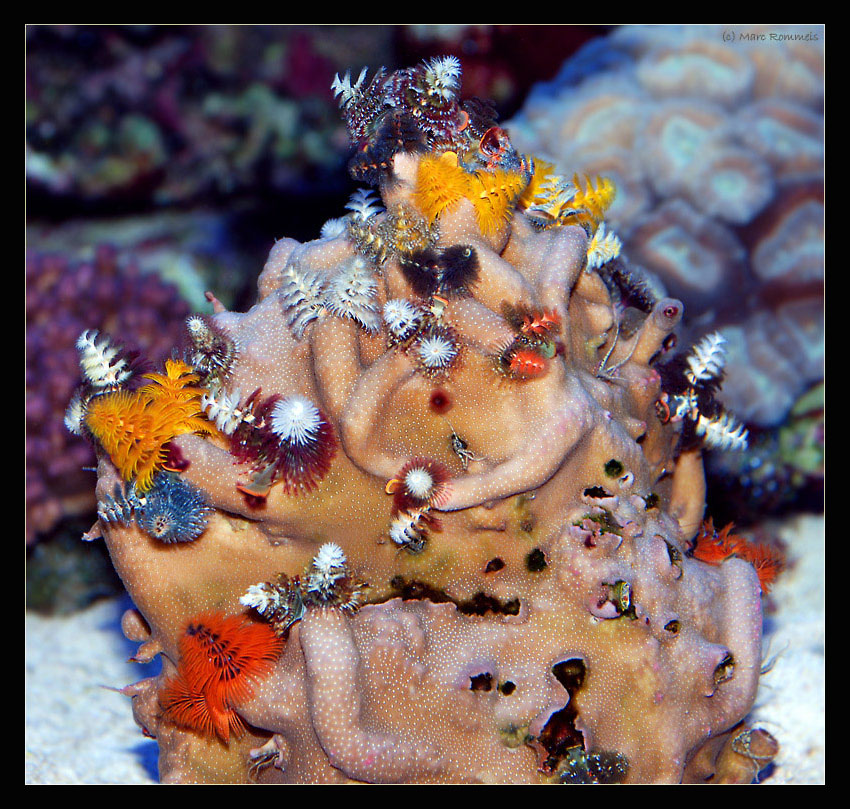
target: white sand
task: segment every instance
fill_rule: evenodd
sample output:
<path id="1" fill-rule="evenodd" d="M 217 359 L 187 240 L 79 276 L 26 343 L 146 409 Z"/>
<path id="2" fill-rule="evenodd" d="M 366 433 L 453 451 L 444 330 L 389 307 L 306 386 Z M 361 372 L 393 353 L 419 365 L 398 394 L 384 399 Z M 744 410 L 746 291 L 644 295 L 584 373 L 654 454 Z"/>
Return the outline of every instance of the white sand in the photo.
<path id="1" fill-rule="evenodd" d="M 780 741 L 780 751 L 774 763 L 774 770 L 764 782 L 780 784 L 825 784 L 825 690 L 824 519 L 805 516 L 783 523 L 779 532 L 788 544 L 790 561 L 794 566 L 779 577 L 771 595 L 778 608 L 777 613 L 768 616 L 765 625 L 765 660 L 776 657 L 772 668 L 762 678 L 756 705 L 751 716 Z"/>
<path id="2" fill-rule="evenodd" d="M 33 614 L 26 614 L 26 737 L 25 782 L 29 784 L 152 784 L 157 782 L 157 743 L 143 736 L 132 718 L 130 698 L 111 690 L 159 672 L 158 662 L 145 666 L 125 662 L 137 646 L 125 640 L 120 629 L 120 616 L 130 605 L 129 599 L 100 601 L 87 610 L 65 617 L 43 617 Z"/>

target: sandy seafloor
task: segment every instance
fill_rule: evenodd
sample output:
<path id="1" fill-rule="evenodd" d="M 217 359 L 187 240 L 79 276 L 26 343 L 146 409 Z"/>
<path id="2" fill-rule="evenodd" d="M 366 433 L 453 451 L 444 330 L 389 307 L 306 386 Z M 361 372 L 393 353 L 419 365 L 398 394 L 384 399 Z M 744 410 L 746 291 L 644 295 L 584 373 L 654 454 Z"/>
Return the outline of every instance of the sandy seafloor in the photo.
<path id="1" fill-rule="evenodd" d="M 158 661 L 145 666 L 125 662 L 136 649 L 120 632 L 120 616 L 131 603 L 127 598 L 100 602 L 79 613 L 59 618 L 26 614 L 26 736 L 25 783 L 30 784 L 152 784 L 157 782 L 157 742 L 143 737 L 132 718 L 129 699 L 113 690 L 158 672 Z M 762 779 L 765 784 L 825 784 L 824 601 L 824 522 L 822 517 L 801 516 L 781 524 L 780 533 L 788 543 L 792 568 L 780 577 L 770 596 L 777 609 L 766 617 L 765 660 L 776 657 L 770 671 L 764 676 L 752 717 L 777 737 L 781 746 L 778 757 Z"/>

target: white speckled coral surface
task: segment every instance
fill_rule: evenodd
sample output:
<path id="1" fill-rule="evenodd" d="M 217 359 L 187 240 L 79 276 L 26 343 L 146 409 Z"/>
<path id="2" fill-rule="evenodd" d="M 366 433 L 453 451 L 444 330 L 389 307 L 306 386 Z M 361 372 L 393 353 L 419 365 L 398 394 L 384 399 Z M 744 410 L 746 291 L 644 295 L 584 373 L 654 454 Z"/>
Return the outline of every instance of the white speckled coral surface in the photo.
<path id="1" fill-rule="evenodd" d="M 133 721 L 128 698 L 113 690 L 155 673 L 156 663 L 146 666 L 126 662 L 136 648 L 120 633 L 120 615 L 131 603 L 126 599 L 101 602 L 75 615 L 49 618 L 26 614 L 26 728 L 25 783 L 30 784 L 145 784 L 157 781 L 157 742 L 144 738 Z M 771 671 L 763 677 L 752 718 L 776 736 L 781 750 L 763 782 L 775 784 L 825 784 L 824 647 L 824 522 L 822 517 L 802 516 L 783 522 L 778 529 L 788 544 L 791 569 L 778 579 L 771 596 L 777 608 L 766 619 L 765 659 L 776 658 Z"/>

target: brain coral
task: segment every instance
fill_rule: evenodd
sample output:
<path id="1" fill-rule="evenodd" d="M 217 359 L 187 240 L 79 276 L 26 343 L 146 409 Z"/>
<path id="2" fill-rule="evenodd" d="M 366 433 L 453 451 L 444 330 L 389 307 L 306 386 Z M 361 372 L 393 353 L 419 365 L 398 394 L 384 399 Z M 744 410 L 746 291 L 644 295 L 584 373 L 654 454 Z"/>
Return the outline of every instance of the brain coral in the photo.
<path id="1" fill-rule="evenodd" d="M 616 183 L 619 193 L 607 216 L 631 262 L 655 275 L 667 292 L 683 300 L 689 311 L 685 326 L 692 340 L 718 328 L 729 343 L 723 401 L 748 423 L 770 428 L 782 422 L 798 396 L 823 376 L 824 186 L 824 30 L 822 26 L 744 26 L 730 34 L 718 26 L 624 26 L 586 46 L 565 64 L 555 80 L 535 88 L 520 114 L 507 125 L 517 147 L 589 175 L 606 174 Z"/>
<path id="2" fill-rule="evenodd" d="M 445 56 L 396 73 L 337 77 L 334 87 L 354 148 L 350 174 L 379 190 L 354 193 L 345 216 L 327 224 L 315 242 L 277 241 L 260 276 L 258 302 L 248 313 L 227 312 L 213 297 L 215 314 L 190 316 L 183 360 L 133 383 L 118 345 L 103 337 L 81 341 L 83 381 L 68 423 L 92 439 L 99 451 L 99 532 L 135 604 L 122 623 L 141 663 L 162 656 L 162 673 L 126 687 L 138 724 L 160 744 L 160 777 L 167 782 L 457 782 L 468 783 L 749 782 L 777 749 L 772 736 L 742 723 L 755 698 L 761 664 L 761 587 L 754 565 L 741 557 L 703 561 L 693 554 L 704 509 L 703 448 L 744 444 L 747 438 L 711 396 L 720 363 L 717 340 L 696 346 L 685 370 L 655 368 L 683 312 L 680 300 L 643 298 L 644 307 L 624 307 L 604 267 L 604 217 L 614 190 L 606 179 L 568 180 L 515 149 L 485 102 L 459 99 L 461 63 Z M 155 464 L 153 479 L 137 482 L 124 457 L 109 457 L 119 439 Z"/>

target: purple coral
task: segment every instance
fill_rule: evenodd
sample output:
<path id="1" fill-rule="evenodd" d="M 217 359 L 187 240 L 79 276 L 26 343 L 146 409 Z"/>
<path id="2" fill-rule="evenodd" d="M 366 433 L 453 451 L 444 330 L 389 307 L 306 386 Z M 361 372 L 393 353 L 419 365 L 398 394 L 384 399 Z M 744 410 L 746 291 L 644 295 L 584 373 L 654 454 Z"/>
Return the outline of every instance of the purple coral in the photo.
<path id="1" fill-rule="evenodd" d="M 91 490 L 91 473 L 82 470 L 96 461 L 90 445 L 69 432 L 64 421 L 67 407 L 80 378 L 79 353 L 76 344 L 81 334 L 90 329 L 108 332 L 120 323 L 124 338 L 153 361 L 159 361 L 170 353 L 181 332 L 173 320 L 188 315 L 188 307 L 177 295 L 174 287 L 161 281 L 155 274 L 138 272 L 131 262 L 123 261 L 113 248 L 103 246 L 90 261 L 71 260 L 61 255 L 30 253 L 26 265 L 26 307 L 27 329 L 26 360 L 26 457 L 27 543 L 49 530 L 63 517 L 94 512 L 95 502 Z"/>

